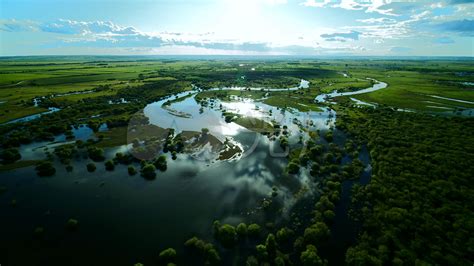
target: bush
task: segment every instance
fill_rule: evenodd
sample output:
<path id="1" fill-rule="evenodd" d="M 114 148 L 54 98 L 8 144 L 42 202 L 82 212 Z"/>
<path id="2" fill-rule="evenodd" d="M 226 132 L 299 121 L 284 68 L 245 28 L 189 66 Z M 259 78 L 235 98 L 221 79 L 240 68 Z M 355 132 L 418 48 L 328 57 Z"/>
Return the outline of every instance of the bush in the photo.
<path id="1" fill-rule="evenodd" d="M 220 242 L 224 247 L 229 248 L 233 247 L 237 239 L 237 235 L 236 231 L 234 227 L 228 224 L 223 224 L 218 230 L 217 237 Z"/>
<path id="2" fill-rule="evenodd" d="M 247 229 L 248 229 L 248 235 L 253 237 L 257 237 L 259 236 L 261 231 L 261 227 L 257 224 L 253 223 L 255 224 L 250 224 Z"/>
<path id="3" fill-rule="evenodd" d="M 288 172 L 291 174 L 297 174 L 299 171 L 300 167 L 298 163 L 291 161 L 288 165 Z"/>
<path id="4" fill-rule="evenodd" d="M 173 261 L 176 257 L 177 256 L 177 252 L 173 248 L 170 248 L 166 249 L 161 252 L 160 251 L 159 257 L 162 262 L 169 262 Z"/>
<path id="5" fill-rule="evenodd" d="M 50 176 L 54 175 L 56 172 L 56 170 L 51 162 L 47 161 L 43 161 L 45 162 L 40 162 L 36 167 L 35 169 L 38 175 L 39 176 L 43 177 Z"/>
<path id="6" fill-rule="evenodd" d="M 74 219 L 72 219 L 72 218 L 68 220 L 66 224 L 66 228 L 71 231 L 73 231 L 77 230 L 79 224 L 78 220 Z"/>
<path id="7" fill-rule="evenodd" d="M 105 167 L 107 171 L 113 171 L 115 167 L 115 165 L 113 161 L 112 160 L 108 160 L 105 164 Z"/>
<path id="8" fill-rule="evenodd" d="M 131 175 L 135 175 L 137 172 L 134 166 L 128 166 L 128 174 Z"/>
<path id="9" fill-rule="evenodd" d="M 247 225 L 245 223 L 241 223 L 236 227 L 236 231 L 239 237 L 242 238 L 247 236 Z"/>
<path id="10" fill-rule="evenodd" d="M 6 149 L 2 152 L 0 156 L 3 161 L 3 163 L 12 163 L 16 161 L 21 159 L 21 156 L 18 150 L 13 148 L 9 148 L 11 149 Z"/>
<path id="11" fill-rule="evenodd" d="M 302 252 L 300 258 L 302 265 L 307 266 L 315 266 L 324 265 L 323 262 L 319 256 L 318 256 L 316 247 L 312 245 L 308 245 L 306 248 L 306 250 Z"/>
<path id="12" fill-rule="evenodd" d="M 166 171 L 167 167 L 166 155 L 161 155 L 155 160 L 154 165 L 155 167 L 161 171 Z"/>
<path id="13" fill-rule="evenodd" d="M 144 178 L 149 179 L 154 179 L 156 176 L 156 169 L 154 165 L 152 164 L 145 164 L 141 170 L 141 174 Z"/>
<path id="14" fill-rule="evenodd" d="M 90 172 L 94 172 L 96 169 L 96 165 L 94 163 L 91 163 L 87 164 L 87 171 Z"/>
<path id="15" fill-rule="evenodd" d="M 278 243 L 283 244 L 288 242 L 293 235 L 294 233 L 292 230 L 285 227 L 283 229 L 282 227 L 279 231 L 278 230 L 276 234 L 276 238 L 278 242 Z"/>
<path id="16" fill-rule="evenodd" d="M 306 243 L 311 244 L 317 244 L 329 237 L 330 232 L 329 229 L 325 223 L 321 222 L 317 222 L 317 223 L 305 229 L 304 234 L 304 239 Z"/>
<path id="17" fill-rule="evenodd" d="M 88 154 L 89 158 L 96 162 L 102 161 L 105 160 L 104 151 L 103 149 L 95 147 L 89 147 L 88 152 Z"/>

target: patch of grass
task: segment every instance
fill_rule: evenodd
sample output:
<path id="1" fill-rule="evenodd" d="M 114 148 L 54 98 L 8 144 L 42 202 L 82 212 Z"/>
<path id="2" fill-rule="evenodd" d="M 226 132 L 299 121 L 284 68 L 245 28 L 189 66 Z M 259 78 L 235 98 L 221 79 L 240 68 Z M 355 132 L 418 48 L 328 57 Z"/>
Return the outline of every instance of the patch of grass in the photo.
<path id="1" fill-rule="evenodd" d="M 266 132 L 271 132 L 274 130 L 273 126 L 269 123 L 257 118 L 249 117 L 238 116 L 238 117 L 232 120 L 232 122 L 236 122 L 235 123 L 252 131 L 261 133 Z"/>
<path id="2" fill-rule="evenodd" d="M 40 160 L 23 160 L 10 164 L 0 165 L 0 171 L 8 171 L 26 167 L 33 166 L 42 161 Z"/>
<path id="3" fill-rule="evenodd" d="M 104 132 L 99 132 L 95 134 L 98 136 L 102 135 L 103 139 L 99 141 L 99 142 L 95 144 L 96 147 L 101 148 L 115 147 L 127 144 L 127 127 L 116 127 L 118 128 L 113 128 L 108 131 Z"/>

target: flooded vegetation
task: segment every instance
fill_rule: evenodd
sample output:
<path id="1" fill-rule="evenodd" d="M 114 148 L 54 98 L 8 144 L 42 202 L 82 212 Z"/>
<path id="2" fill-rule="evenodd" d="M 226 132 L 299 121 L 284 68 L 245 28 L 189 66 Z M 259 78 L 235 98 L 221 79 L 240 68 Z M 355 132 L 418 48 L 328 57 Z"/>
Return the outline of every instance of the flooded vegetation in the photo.
<path id="1" fill-rule="evenodd" d="M 30 77 L 1 84 L 1 133 L 0 200 L 3 214 L 1 234 L 5 240 L 0 246 L 0 258 L 17 265 L 200 265 L 350 265 L 426 264 L 457 265 L 472 262 L 471 241 L 474 190 L 470 180 L 473 173 L 474 125 L 471 111 L 474 95 L 464 85 L 472 82 L 472 75 L 457 75 L 451 70 L 438 74 L 439 80 L 456 80 L 459 86 L 442 91 L 432 75 L 419 77 L 424 68 L 444 64 L 463 72 L 474 72 L 472 62 L 433 61 L 433 65 L 417 62 L 346 60 L 253 60 L 141 60 L 117 57 L 113 60 L 61 61 L 31 61 L 28 68 Z M 7 59 L 0 61 L 1 76 L 7 77 L 24 68 Z M 412 75 L 427 84 L 422 90 L 407 85 L 397 68 L 407 66 L 403 75 Z M 75 83 L 68 83 L 68 67 L 89 66 Z M 53 80 L 35 75 L 47 70 L 54 73 L 60 64 L 63 77 Z M 50 83 L 65 84 L 63 89 L 53 93 L 33 85 Z M 91 84 L 91 70 L 103 76 Z M 412 98 L 405 97 L 407 93 L 418 93 Z M 78 89 L 81 82 L 89 84 Z M 413 65 L 423 69 L 413 71 Z"/>

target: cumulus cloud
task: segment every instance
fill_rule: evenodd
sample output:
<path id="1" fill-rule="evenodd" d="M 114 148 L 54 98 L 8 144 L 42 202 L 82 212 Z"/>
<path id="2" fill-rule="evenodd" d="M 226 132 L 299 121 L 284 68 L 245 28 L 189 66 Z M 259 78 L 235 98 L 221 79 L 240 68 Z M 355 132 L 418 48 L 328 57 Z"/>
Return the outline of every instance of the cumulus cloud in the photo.
<path id="1" fill-rule="evenodd" d="M 343 32 L 328 34 L 323 34 L 319 36 L 323 38 L 327 41 L 335 41 L 344 42 L 350 40 L 358 40 L 359 38 L 360 32 L 355 31 L 352 31 L 348 32 Z"/>
<path id="2" fill-rule="evenodd" d="M 399 14 L 392 13 L 395 11 L 391 8 L 383 8 L 392 2 L 391 0 L 339 0 L 335 1 L 327 0 L 307 0 L 300 5 L 311 7 L 327 7 L 340 8 L 348 10 L 355 10 L 364 11 L 367 13 L 376 13 L 393 16 L 397 16 Z"/>
<path id="3" fill-rule="evenodd" d="M 305 2 L 301 3 L 301 5 L 311 7 L 324 7 L 328 5 L 331 1 L 332 0 L 306 0 Z"/>
<path id="4" fill-rule="evenodd" d="M 413 30 L 413 26 L 418 23 L 424 21 L 429 18 L 430 11 L 422 11 L 424 12 L 413 14 L 408 18 L 402 20 L 373 18 L 359 21 L 367 25 L 350 26 L 344 27 L 344 29 L 349 30 L 356 31 L 360 32 L 362 37 L 366 37 L 392 39 L 397 39 L 413 37 L 415 34 Z M 417 31 L 416 34 L 420 34 L 423 32 Z"/>
<path id="5" fill-rule="evenodd" d="M 207 52 L 217 54 L 292 54 L 299 55 L 316 53 L 315 47 L 300 45 L 275 45 L 270 42 L 260 42 L 240 40 L 219 39 L 214 33 L 210 32 L 200 33 L 166 32 L 150 33 L 142 32 L 133 27 L 125 27 L 106 21 L 90 21 L 86 22 L 61 19 L 53 22 L 39 23 L 41 22 L 10 20 L 0 21 L 0 31 L 9 32 L 41 32 L 56 35 L 45 47 L 50 48 L 64 49 L 71 48 L 81 48 L 114 49 L 117 51 L 127 51 L 133 53 L 140 51 L 144 51 L 167 52 L 172 49 L 177 52 L 196 52 L 203 53 Z"/>

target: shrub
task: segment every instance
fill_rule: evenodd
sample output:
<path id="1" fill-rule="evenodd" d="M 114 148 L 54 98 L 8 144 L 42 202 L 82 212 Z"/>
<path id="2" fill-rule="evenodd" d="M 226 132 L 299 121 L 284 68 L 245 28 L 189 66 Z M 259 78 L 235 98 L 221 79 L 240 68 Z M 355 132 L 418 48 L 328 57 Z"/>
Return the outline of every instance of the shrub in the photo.
<path id="1" fill-rule="evenodd" d="M 6 149 L 2 152 L 0 156 L 3 161 L 3 163 L 12 163 L 16 161 L 21 159 L 21 156 L 18 150 L 13 148 L 9 148 L 11 149 Z"/>
<path id="2" fill-rule="evenodd" d="M 96 169 L 96 165 L 93 163 L 89 163 L 88 165 L 87 163 L 87 168 L 88 172 L 94 172 Z"/>
<path id="3" fill-rule="evenodd" d="M 236 231 L 239 237 L 242 238 L 246 236 L 247 236 L 247 225 L 245 223 L 241 223 L 236 227 Z"/>
<path id="4" fill-rule="evenodd" d="M 42 161 L 44 162 L 40 162 L 35 168 L 38 175 L 39 176 L 43 177 L 50 176 L 54 175 L 56 172 L 56 170 L 51 162 L 47 161 Z"/>
<path id="5" fill-rule="evenodd" d="M 166 155 L 160 155 L 154 162 L 154 166 L 161 171 L 166 171 L 167 167 Z"/>
<path id="6" fill-rule="evenodd" d="M 107 171 L 113 171 L 115 167 L 115 165 L 113 161 L 112 160 L 108 160 L 105 164 L 105 167 Z"/>
<path id="7" fill-rule="evenodd" d="M 224 224 L 219 228 L 217 236 L 218 239 L 224 247 L 228 248 L 233 247 L 237 239 L 237 234 L 235 229 L 234 226 L 228 224 Z"/>
<path id="8" fill-rule="evenodd" d="M 164 262 L 169 262 L 173 261 L 176 257 L 177 256 L 177 252 L 173 248 L 169 248 L 164 250 L 159 254 L 160 261 L 161 260 Z"/>
<path id="9" fill-rule="evenodd" d="M 319 256 L 318 256 L 316 247 L 312 245 L 308 245 L 306 248 L 306 250 L 302 252 L 300 258 L 302 265 L 307 266 L 316 266 L 323 265 L 323 262 Z"/>
<path id="10" fill-rule="evenodd" d="M 288 172 L 291 174 L 297 174 L 299 171 L 300 167 L 298 163 L 293 161 L 288 164 Z"/>
<path id="11" fill-rule="evenodd" d="M 250 224 L 247 229 L 248 229 L 248 235 L 254 237 L 258 237 L 261 231 L 261 227 L 257 224 L 253 223 L 255 224 Z"/>
<path id="12" fill-rule="evenodd" d="M 104 151 L 103 149 L 95 147 L 89 147 L 88 150 L 88 154 L 89 158 L 96 162 L 102 161 L 105 160 Z"/>
<path id="13" fill-rule="evenodd" d="M 135 175 L 137 172 L 134 166 L 128 166 L 128 174 L 131 175 Z"/>
<path id="14" fill-rule="evenodd" d="M 77 230 L 79 224 L 78 220 L 74 219 L 72 219 L 72 218 L 68 220 L 66 224 L 66 228 L 71 231 L 73 231 Z"/>
<path id="15" fill-rule="evenodd" d="M 156 169 L 154 165 L 152 164 L 145 164 L 141 170 L 141 174 L 144 178 L 149 179 L 154 179 L 156 176 Z"/>

